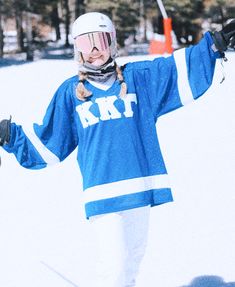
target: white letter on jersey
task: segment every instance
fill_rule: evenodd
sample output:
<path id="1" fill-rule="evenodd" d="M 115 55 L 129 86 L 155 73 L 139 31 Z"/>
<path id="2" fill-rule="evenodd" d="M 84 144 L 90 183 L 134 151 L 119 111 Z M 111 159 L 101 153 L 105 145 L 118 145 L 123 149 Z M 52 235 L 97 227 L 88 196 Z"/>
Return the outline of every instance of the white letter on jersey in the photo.
<path id="1" fill-rule="evenodd" d="M 104 121 L 107 120 L 121 118 L 121 114 L 116 108 L 114 105 L 115 100 L 117 100 L 117 96 L 112 96 L 108 97 L 98 98 L 94 101 L 98 104 L 100 112 L 101 115 L 100 120 Z"/>
<path id="2" fill-rule="evenodd" d="M 125 109 L 124 115 L 127 117 L 133 117 L 133 112 L 131 104 L 133 102 L 137 104 L 137 99 L 136 94 L 132 93 L 134 94 L 128 94 L 124 97 L 121 99 L 124 101 Z"/>
<path id="3" fill-rule="evenodd" d="M 99 118 L 95 117 L 89 110 L 93 103 L 90 101 L 84 103 L 83 104 L 76 107 L 76 109 L 80 117 L 80 119 L 84 128 L 88 127 L 89 125 L 93 125 L 99 122 Z"/>

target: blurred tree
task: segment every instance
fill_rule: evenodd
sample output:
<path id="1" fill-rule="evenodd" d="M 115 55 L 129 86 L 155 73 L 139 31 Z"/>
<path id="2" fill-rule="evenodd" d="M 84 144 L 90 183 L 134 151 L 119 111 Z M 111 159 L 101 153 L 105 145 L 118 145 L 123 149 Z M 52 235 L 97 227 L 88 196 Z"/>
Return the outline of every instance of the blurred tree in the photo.
<path id="1" fill-rule="evenodd" d="M 49 14 L 50 15 L 51 25 L 55 30 L 56 37 L 56 41 L 60 40 L 61 38 L 60 26 L 61 20 L 59 16 L 58 9 L 58 1 L 53 1 L 53 3 L 51 3 L 51 6 L 52 8 Z"/>
<path id="2" fill-rule="evenodd" d="M 36 14 L 41 16 L 42 22 L 43 23 L 49 25 L 55 29 L 56 39 L 57 40 L 61 40 L 60 24 L 62 21 L 62 19 L 60 19 L 58 9 L 60 3 L 61 5 L 61 0 L 38 0 L 36 1 L 32 1 L 32 12 Z"/>
<path id="3" fill-rule="evenodd" d="M 25 15 L 26 21 L 25 33 L 26 37 L 26 59 L 30 61 L 32 61 L 34 57 L 34 55 L 32 43 L 33 36 L 32 33 L 32 27 L 31 10 L 31 0 L 26 0 L 26 11 Z"/>
<path id="4" fill-rule="evenodd" d="M 202 17 L 204 9 L 204 0 L 196 0 L 192 1 L 188 0 L 183 0 L 179 1 L 175 0 L 165 0 L 164 3 L 169 16 L 172 18 L 173 28 L 179 43 L 187 45 L 196 43 L 201 37 L 201 31 Z"/>
<path id="5" fill-rule="evenodd" d="M 4 43 L 4 26 L 5 22 L 8 17 L 12 17 L 13 16 L 12 5 L 12 0 L 0 0 L 0 57 L 4 56 L 3 55 Z"/>
<path id="6" fill-rule="evenodd" d="M 42 15 L 41 16 L 43 22 L 55 27 L 56 31 L 57 39 L 60 38 L 59 23 L 60 20 L 55 16 L 53 19 L 53 8 L 55 13 L 58 17 L 58 11 L 56 12 L 57 7 L 59 0 L 39 0 L 35 1 L 31 0 L 8 0 L 7 2 L 11 3 L 11 7 L 9 15 L 13 15 L 15 19 L 16 23 L 18 49 L 18 51 L 27 51 L 27 59 L 33 58 L 30 56 L 32 49 L 32 44 L 33 40 L 36 35 L 37 27 L 33 27 L 32 20 L 32 14 Z M 26 21 L 26 25 L 22 26 L 24 21 Z"/>
<path id="7" fill-rule="evenodd" d="M 3 26 L 3 2 L 4 1 L 0 0 L 0 58 L 4 57 L 3 56 L 4 41 Z"/>
<path id="8" fill-rule="evenodd" d="M 23 11 L 27 10 L 26 9 L 26 2 L 24 1 L 16 0 L 12 0 L 12 5 L 13 11 L 12 9 L 15 19 L 16 23 L 17 37 L 18 51 L 24 51 L 24 39 L 23 20 Z"/>
<path id="9" fill-rule="evenodd" d="M 65 46 L 68 47 L 69 45 L 69 41 L 70 25 L 70 15 L 71 17 L 70 13 L 69 4 L 69 0 L 62 0 L 63 14 L 64 21 L 65 27 Z"/>
<path id="10" fill-rule="evenodd" d="M 75 0 L 75 18 L 76 18 L 81 15 L 85 13 L 86 6 L 85 1 L 86 0 Z"/>
<path id="11" fill-rule="evenodd" d="M 116 19 L 115 23 L 117 32 L 117 40 L 120 46 L 124 46 L 124 42 L 126 38 L 131 35 L 136 35 L 136 29 L 138 25 L 140 22 L 139 3 L 135 1 L 129 1 L 133 3 L 132 4 L 126 3 L 128 1 L 123 1 L 123 3 L 120 3 L 116 10 Z"/>
<path id="12" fill-rule="evenodd" d="M 233 0 L 205 0 L 205 18 L 209 18 L 211 23 L 215 23 L 220 24 L 223 26 L 226 22 L 227 20 L 235 17 L 235 1 Z"/>

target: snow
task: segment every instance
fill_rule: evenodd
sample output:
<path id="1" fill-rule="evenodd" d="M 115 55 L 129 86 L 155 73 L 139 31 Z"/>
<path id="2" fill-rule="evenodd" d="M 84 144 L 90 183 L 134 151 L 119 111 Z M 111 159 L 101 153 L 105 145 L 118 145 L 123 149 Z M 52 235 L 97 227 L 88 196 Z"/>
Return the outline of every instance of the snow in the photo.
<path id="1" fill-rule="evenodd" d="M 226 79 L 222 84 L 219 83 L 222 77 L 219 60 L 217 67 L 214 83 L 205 96 L 194 103 L 162 117 L 159 121 L 157 128 L 163 153 L 171 180 L 174 202 L 153 208 L 151 214 L 149 241 L 147 252 L 140 270 L 137 287 L 155 286 L 164 287 L 210 287 L 235 286 L 235 250 L 234 246 L 235 238 L 235 119 L 234 115 L 235 99 L 234 66 L 235 54 L 231 52 L 226 54 L 229 60 L 225 65 Z M 0 287 L 52 287 L 65 287 L 70 286 L 91 287 L 94 268 L 94 257 L 96 253 L 95 242 L 83 209 L 81 176 L 76 161 L 76 152 L 62 163 L 40 171 L 30 171 L 19 166 L 14 157 L 1 150 L 2 164 L 0 171 Z M 30 122 L 40 122 L 51 97 L 61 82 L 76 73 L 76 66 L 73 60 L 39 60 L 38 62 L 0 68 L 0 119 L 12 115 L 14 121 L 24 126 Z M 118 59 L 119 63 L 143 59 L 139 56 Z"/>

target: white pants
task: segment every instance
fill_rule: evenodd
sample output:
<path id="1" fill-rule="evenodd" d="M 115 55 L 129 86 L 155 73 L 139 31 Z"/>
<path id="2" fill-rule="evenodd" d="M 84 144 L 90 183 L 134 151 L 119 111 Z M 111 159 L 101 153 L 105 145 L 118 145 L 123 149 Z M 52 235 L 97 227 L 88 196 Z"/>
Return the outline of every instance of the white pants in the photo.
<path id="1" fill-rule="evenodd" d="M 98 243 L 99 253 L 99 258 L 97 264 L 97 276 L 94 287 L 132 287 L 136 286 L 136 279 L 141 261 L 145 253 L 147 241 L 149 222 L 149 214 L 150 206 L 137 208 L 120 212 L 91 217 L 90 221 L 92 226 Z"/>

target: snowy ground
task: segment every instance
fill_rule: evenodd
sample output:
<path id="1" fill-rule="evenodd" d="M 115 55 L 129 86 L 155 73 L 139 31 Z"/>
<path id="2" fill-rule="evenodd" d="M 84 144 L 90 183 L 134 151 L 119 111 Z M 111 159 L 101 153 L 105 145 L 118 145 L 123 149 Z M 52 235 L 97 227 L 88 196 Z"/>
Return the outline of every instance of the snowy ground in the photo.
<path id="1" fill-rule="evenodd" d="M 157 127 L 163 152 L 171 179 L 175 202 L 152 209 L 150 234 L 148 247 L 138 280 L 137 287 L 228 287 L 235 286 L 235 166 L 235 88 L 234 75 L 235 53 L 228 53 L 229 60 L 225 65 L 226 79 L 223 84 L 218 84 L 223 74 L 217 69 L 214 83 L 207 95 L 196 102 L 165 116 L 160 119 Z M 91 279 L 94 268 L 95 245 L 89 225 L 85 218 L 81 198 L 81 177 L 76 161 L 76 153 L 72 154 L 67 160 L 60 165 L 36 172 L 23 169 L 18 165 L 13 157 L 1 150 L 2 164 L 0 171 L 0 287 L 67 287 L 71 286 L 92 287 Z M 33 63 L 0 68 L 0 118 L 7 117 L 11 114 L 14 121 L 23 125 L 29 122 L 40 121 L 48 103 L 55 90 L 64 79 L 76 73 L 76 66 L 72 60 L 41 60 Z M 119 61 L 130 60 L 126 58 Z"/>

